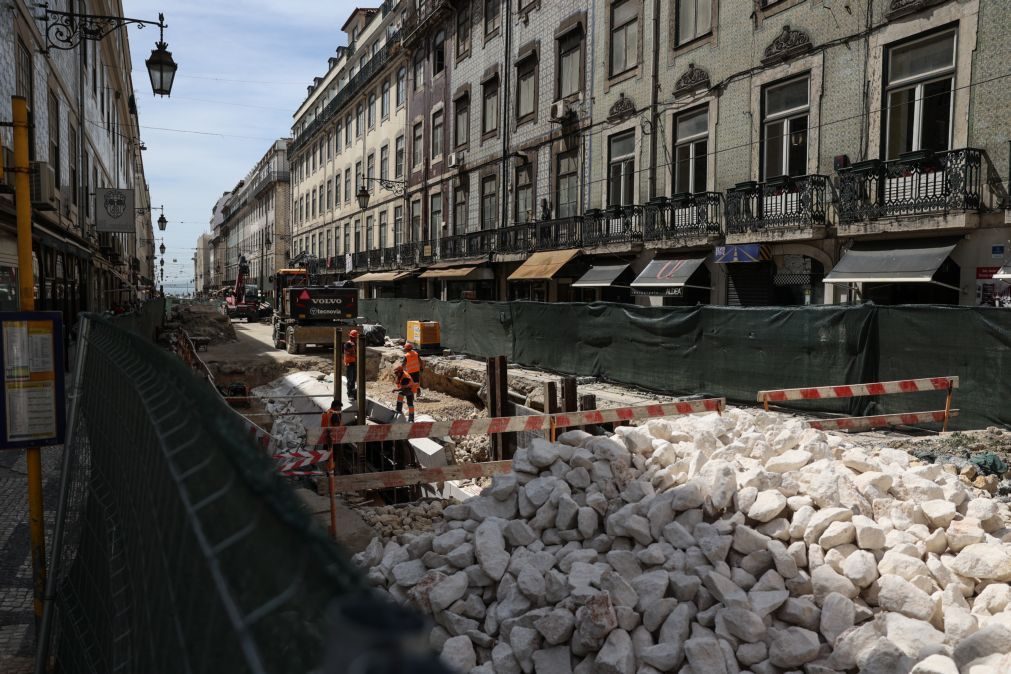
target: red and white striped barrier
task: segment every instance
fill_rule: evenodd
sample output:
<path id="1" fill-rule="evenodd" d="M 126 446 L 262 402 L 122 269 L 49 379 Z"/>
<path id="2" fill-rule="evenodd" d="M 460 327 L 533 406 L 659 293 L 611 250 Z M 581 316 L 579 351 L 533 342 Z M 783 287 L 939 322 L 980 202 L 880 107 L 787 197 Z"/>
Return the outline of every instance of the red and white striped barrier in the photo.
<path id="1" fill-rule="evenodd" d="M 278 462 L 278 472 L 288 475 L 297 474 L 315 474 L 314 472 L 304 473 L 298 471 L 310 466 L 328 461 L 331 453 L 329 450 L 300 450 L 294 452 L 274 454 L 273 458 Z"/>
<path id="2" fill-rule="evenodd" d="M 946 413 L 943 409 L 935 411 L 903 413 L 862 417 L 851 417 L 845 418 L 809 421 L 807 426 L 820 430 L 845 430 L 850 431 L 867 430 L 899 425 L 914 425 L 926 423 L 945 423 Z M 949 417 L 958 415 L 958 409 L 952 409 L 947 413 Z"/>
<path id="3" fill-rule="evenodd" d="M 722 411 L 725 407 L 725 398 L 709 399 L 546 415 L 484 418 L 465 420 L 340 427 L 323 429 L 317 447 L 328 443 L 339 444 L 351 444 L 437 437 L 487 435 L 523 431 L 547 431 L 553 428 L 558 428 L 620 422 L 638 419 Z"/>
<path id="4" fill-rule="evenodd" d="M 774 402 L 856 397 L 934 391 L 942 391 L 959 388 L 959 377 L 953 376 L 902 380 L 862 384 L 771 390 L 758 391 L 757 402 Z"/>
<path id="5" fill-rule="evenodd" d="M 758 391 L 757 398 L 768 412 L 770 402 L 834 399 L 920 392 L 945 391 L 947 395 L 944 410 L 902 413 L 861 417 L 850 417 L 826 420 L 809 421 L 808 426 L 822 430 L 866 430 L 898 425 L 912 425 L 926 423 L 942 423 L 942 431 L 946 431 L 950 417 L 957 415 L 957 410 L 951 410 L 953 390 L 959 387 L 959 379 L 956 375 L 847 385 L 798 388 Z"/>

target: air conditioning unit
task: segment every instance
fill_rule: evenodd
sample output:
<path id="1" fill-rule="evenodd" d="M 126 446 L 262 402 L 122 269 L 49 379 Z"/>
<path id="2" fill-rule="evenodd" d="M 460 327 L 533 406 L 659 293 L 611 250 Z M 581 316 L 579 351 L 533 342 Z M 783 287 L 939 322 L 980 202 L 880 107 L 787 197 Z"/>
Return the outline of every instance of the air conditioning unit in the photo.
<path id="1" fill-rule="evenodd" d="M 461 166 L 464 162 L 464 156 L 465 156 L 463 152 L 456 152 L 448 154 L 448 168 L 457 168 Z"/>
<path id="2" fill-rule="evenodd" d="M 31 200 L 34 209 L 51 211 L 57 209 L 58 199 L 55 184 L 55 174 L 51 166 L 46 162 L 37 161 L 31 163 Z"/>
<path id="3" fill-rule="evenodd" d="M 571 114 L 572 110 L 569 104 L 565 101 L 558 101 L 552 104 L 550 119 L 556 121 L 561 121 Z"/>

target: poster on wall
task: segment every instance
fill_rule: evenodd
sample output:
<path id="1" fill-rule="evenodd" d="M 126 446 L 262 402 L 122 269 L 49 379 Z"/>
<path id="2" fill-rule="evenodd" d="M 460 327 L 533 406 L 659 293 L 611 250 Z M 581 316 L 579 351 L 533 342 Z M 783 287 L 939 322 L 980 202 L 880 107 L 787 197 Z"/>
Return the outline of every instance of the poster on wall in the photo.
<path id="1" fill-rule="evenodd" d="M 994 274 L 998 272 L 1000 267 L 976 267 L 976 306 L 994 306 L 998 305 L 999 290 L 996 287 L 998 282 L 993 279 Z"/>
<path id="2" fill-rule="evenodd" d="M 132 189 L 103 188 L 97 188 L 95 194 L 96 216 L 96 228 L 98 232 L 136 233 L 136 212 L 134 202 L 134 193 Z"/>
<path id="3" fill-rule="evenodd" d="M 62 315 L 58 312 L 2 312 L 0 316 L 0 362 L 3 374 L 3 384 L 0 388 L 0 405 L 4 409 L 0 419 L 0 449 L 20 448 L 62 444 L 64 440 L 65 414 Z"/>

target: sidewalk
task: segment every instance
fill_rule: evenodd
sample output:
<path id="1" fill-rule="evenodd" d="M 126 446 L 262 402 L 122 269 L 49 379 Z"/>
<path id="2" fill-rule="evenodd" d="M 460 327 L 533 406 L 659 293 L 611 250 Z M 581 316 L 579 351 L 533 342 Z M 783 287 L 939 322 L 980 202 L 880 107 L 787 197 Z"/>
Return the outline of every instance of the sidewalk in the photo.
<path id="1" fill-rule="evenodd" d="M 0 454 L 0 672 L 7 674 L 18 674 L 32 671 L 34 662 L 34 621 L 27 497 L 27 483 L 25 454 L 24 450 L 2 450 Z M 47 557 L 50 553 L 49 546 L 59 488 L 58 474 L 62 447 L 51 447 L 42 449 L 44 486 L 43 494 L 46 517 Z"/>

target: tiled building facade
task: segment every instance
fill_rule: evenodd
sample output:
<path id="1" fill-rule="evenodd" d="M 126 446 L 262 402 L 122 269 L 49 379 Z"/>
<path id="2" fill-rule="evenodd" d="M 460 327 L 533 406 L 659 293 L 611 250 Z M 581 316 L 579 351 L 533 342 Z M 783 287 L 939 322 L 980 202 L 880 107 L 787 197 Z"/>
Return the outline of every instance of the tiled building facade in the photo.
<path id="1" fill-rule="evenodd" d="M 16 222 L 12 189 L 0 192 L 0 310 L 17 309 L 17 273 L 34 273 L 36 308 L 62 311 L 69 325 L 82 310 L 99 311 L 153 294 L 157 288 L 151 206 L 142 160 L 138 117 L 134 102 L 131 59 L 126 29 L 114 31 L 99 41 L 84 41 L 83 63 L 81 50 L 46 49 L 45 23 L 36 4 L 15 0 L 5 6 L 0 27 L 0 101 L 4 107 L 3 119 L 11 120 L 11 96 L 26 97 L 32 125 L 29 153 L 36 187 L 33 191 L 33 270 L 18 270 L 16 247 Z M 94 191 L 102 186 L 133 190 L 137 210 L 134 233 L 98 233 L 95 228 Z M 122 16 L 122 2 L 91 0 L 82 4 L 90 14 Z M 13 166 L 12 128 L 0 128 L 5 166 Z M 13 170 L 5 173 L 9 188 L 15 183 Z"/>
<path id="2" fill-rule="evenodd" d="M 402 74 L 408 92 L 401 130 L 406 142 L 405 195 L 391 198 L 403 208 L 405 226 L 394 247 L 368 238 L 369 254 L 337 259 L 334 271 L 359 280 L 367 294 L 483 299 L 612 300 L 654 304 L 792 305 L 862 301 L 978 304 L 1008 292 L 1000 270 L 1011 258 L 1007 188 L 1011 92 L 1005 66 L 1010 47 L 1000 28 L 1011 22 L 1007 4 L 988 0 L 876 0 L 839 7 L 802 0 L 758 0 L 748 13 L 726 0 L 401 0 L 374 11 L 372 22 L 397 35 L 399 45 L 388 67 Z"/>

